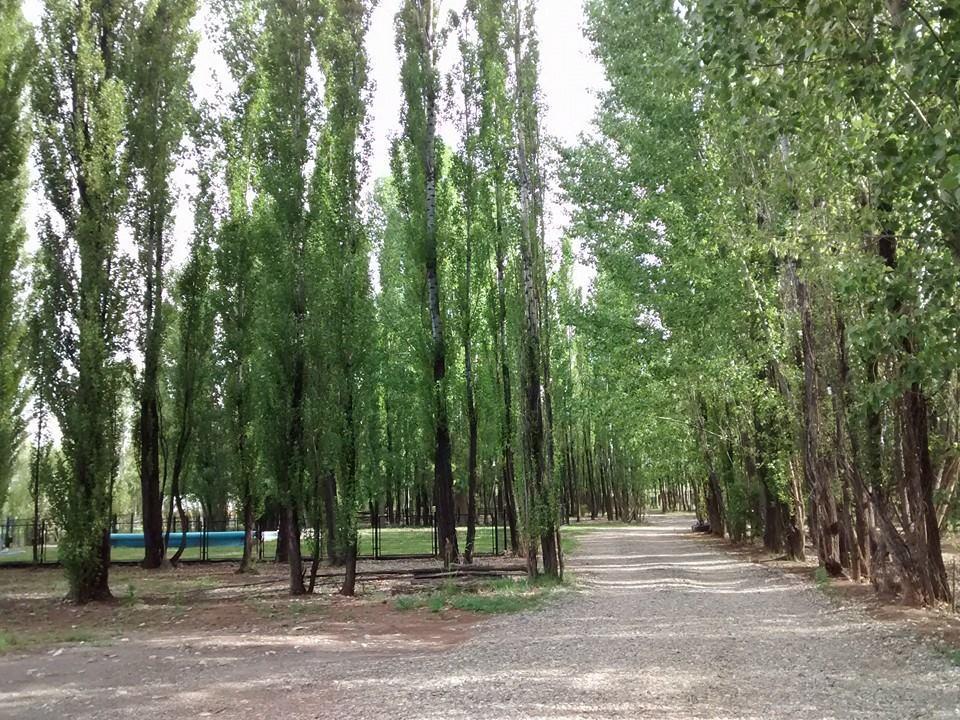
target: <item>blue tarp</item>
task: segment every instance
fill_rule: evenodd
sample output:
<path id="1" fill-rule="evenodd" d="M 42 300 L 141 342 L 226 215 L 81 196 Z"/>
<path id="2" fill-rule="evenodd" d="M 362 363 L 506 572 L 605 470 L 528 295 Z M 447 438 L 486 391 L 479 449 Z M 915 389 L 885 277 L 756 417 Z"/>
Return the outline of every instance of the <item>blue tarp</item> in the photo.
<path id="1" fill-rule="evenodd" d="M 244 542 L 244 531 L 221 531 L 205 533 L 206 545 L 210 547 L 242 547 Z M 144 548 L 144 537 L 142 533 L 110 533 L 110 543 L 112 548 Z M 199 547 L 203 544 L 204 532 L 187 532 L 186 537 L 186 547 L 190 548 Z M 179 547 L 182 533 L 174 532 L 170 536 L 170 544 L 174 547 Z"/>

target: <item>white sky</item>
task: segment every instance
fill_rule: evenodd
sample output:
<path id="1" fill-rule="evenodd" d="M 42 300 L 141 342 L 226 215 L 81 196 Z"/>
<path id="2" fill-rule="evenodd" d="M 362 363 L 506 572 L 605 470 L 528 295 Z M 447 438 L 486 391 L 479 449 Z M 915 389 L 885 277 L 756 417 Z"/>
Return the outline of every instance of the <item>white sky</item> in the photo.
<path id="1" fill-rule="evenodd" d="M 596 93 L 605 86 L 603 71 L 590 54 L 590 44 L 583 34 L 583 0 L 536 0 L 541 57 L 541 86 L 545 104 L 544 126 L 546 133 L 564 144 L 573 144 L 581 132 L 588 132 L 596 107 Z M 402 0 L 380 0 L 373 13 L 367 43 L 374 89 L 370 121 L 372 145 L 371 179 L 389 174 L 389 139 L 398 132 L 402 97 L 399 79 L 399 64 L 394 45 L 394 18 Z M 200 98 L 212 98 L 216 93 L 218 77 L 224 77 L 223 66 L 211 41 L 201 41 L 192 83 Z M 179 172 L 176 180 L 181 194 L 174 233 L 174 258 L 182 257 L 192 223 L 190 200 L 191 183 L 188 172 Z M 565 209 L 554 198 L 549 202 L 548 243 L 557 248 L 566 217 Z M 40 208 L 39 191 L 34 187 L 28 202 L 27 220 L 32 246 Z M 42 0 L 23 0 L 24 13 L 29 20 L 38 25 L 42 10 Z M 463 0 L 439 0 L 441 18 L 445 20 L 449 10 L 462 10 Z M 575 280 L 582 288 L 588 284 L 591 273 L 589 268 L 582 266 L 577 269 Z M 441 69 L 446 71 L 452 61 L 455 40 L 451 36 Z M 440 129 L 449 143 L 455 144 L 455 133 L 447 124 Z M 36 181 L 36 172 L 32 168 L 31 175 Z"/>

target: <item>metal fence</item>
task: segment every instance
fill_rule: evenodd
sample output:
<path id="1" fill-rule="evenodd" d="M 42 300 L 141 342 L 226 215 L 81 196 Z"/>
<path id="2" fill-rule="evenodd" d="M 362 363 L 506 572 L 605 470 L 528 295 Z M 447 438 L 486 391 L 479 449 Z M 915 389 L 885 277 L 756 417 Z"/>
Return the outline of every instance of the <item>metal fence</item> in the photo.
<path id="1" fill-rule="evenodd" d="M 437 557 L 440 553 L 436 517 L 431 513 L 426 524 L 391 523 L 382 515 L 367 512 L 357 515 L 359 558 L 370 560 Z M 59 564 L 58 545 L 62 534 L 56 524 L 49 519 L 31 520 L 8 518 L 0 528 L 0 567 L 40 564 Z M 242 530 L 244 526 L 238 517 L 229 517 L 213 521 L 198 517 L 188 517 L 185 530 L 190 533 L 190 541 L 180 559 L 185 562 L 239 561 L 242 556 L 242 544 L 222 545 L 212 533 Z M 477 519 L 473 556 L 491 556 L 503 554 L 509 543 L 509 531 L 497 513 L 480 513 Z M 257 559 L 277 559 L 279 527 L 258 522 L 255 530 Z M 134 564 L 143 560 L 143 547 L 134 543 L 127 547 L 112 547 L 111 564 Z M 142 520 L 136 516 L 113 517 L 111 533 L 142 534 Z M 180 546 L 181 530 L 179 519 L 173 519 L 168 540 L 168 558 Z M 465 513 L 456 517 L 461 552 L 465 549 L 467 519 Z M 306 527 L 302 533 L 304 556 L 311 556 L 314 530 Z M 327 541 L 321 529 L 321 547 L 325 547 Z"/>
<path id="2" fill-rule="evenodd" d="M 377 559 L 429 557 L 440 556 L 439 537 L 435 513 L 431 518 L 431 525 L 411 525 L 386 522 L 382 516 L 366 514 L 360 516 L 359 557 L 366 559 Z M 477 517 L 473 556 L 493 556 L 502 554 L 509 545 L 508 529 L 495 513 L 490 515 L 482 514 Z M 456 517 L 457 535 L 460 551 L 465 549 L 467 516 L 459 513 Z"/>

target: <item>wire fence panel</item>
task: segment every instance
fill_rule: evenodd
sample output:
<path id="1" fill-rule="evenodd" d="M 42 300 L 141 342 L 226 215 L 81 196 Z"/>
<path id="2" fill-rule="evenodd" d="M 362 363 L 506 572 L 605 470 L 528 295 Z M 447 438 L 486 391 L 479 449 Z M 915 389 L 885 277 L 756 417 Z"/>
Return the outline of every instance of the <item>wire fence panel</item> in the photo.
<path id="1" fill-rule="evenodd" d="M 398 515 L 392 524 L 379 514 L 361 513 L 358 517 L 358 556 L 365 559 L 431 558 L 439 555 L 436 519 L 432 512 L 425 518 L 429 524 L 408 524 Z M 175 516 L 165 530 L 168 557 L 172 557 L 182 544 L 186 545 L 179 559 L 185 562 L 239 561 L 243 554 L 243 525 L 238 517 L 227 517 L 216 520 L 188 517 L 184 528 Z M 4 524 L 0 552 L 0 565 L 57 564 L 60 534 L 55 524 L 47 518 L 38 521 L 7 518 Z M 144 556 L 142 519 L 134 515 L 113 518 L 111 526 L 111 562 L 122 564 L 141 562 Z M 475 557 L 502 555 L 508 544 L 508 528 L 493 514 L 480 514 L 477 520 L 473 551 Z M 276 560 L 278 555 L 279 526 L 259 523 L 254 532 L 256 557 L 260 560 Z M 314 528 L 304 528 L 301 545 L 305 557 L 313 557 Z M 466 550 L 467 518 L 462 514 L 457 516 L 457 536 L 461 552 Z M 326 548 L 327 540 L 320 531 L 321 549 Z"/>

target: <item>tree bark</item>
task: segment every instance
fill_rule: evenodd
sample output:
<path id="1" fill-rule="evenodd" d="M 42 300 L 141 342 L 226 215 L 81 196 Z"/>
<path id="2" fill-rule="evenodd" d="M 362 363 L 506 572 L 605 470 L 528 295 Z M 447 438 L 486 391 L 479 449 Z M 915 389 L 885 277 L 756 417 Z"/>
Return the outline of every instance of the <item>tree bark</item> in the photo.
<path id="1" fill-rule="evenodd" d="M 323 478 L 321 482 L 324 527 L 323 542 L 326 548 L 327 558 L 331 564 L 337 565 L 343 563 L 343 557 L 337 542 L 336 507 L 337 492 L 336 487 L 336 474 L 332 469 L 323 473 Z"/>
<path id="2" fill-rule="evenodd" d="M 796 276 L 795 281 L 802 329 L 801 338 L 803 359 L 804 387 L 803 420 L 804 424 L 803 441 L 804 472 L 809 487 L 816 518 L 818 556 L 821 564 L 832 577 L 843 574 L 839 551 L 839 537 L 840 529 L 836 501 L 831 488 L 826 468 L 820 454 L 820 406 L 816 356 L 815 331 L 808 287 L 805 281 Z"/>
<path id="3" fill-rule="evenodd" d="M 706 404 L 698 392 L 694 399 L 696 425 L 699 443 L 707 469 L 707 474 L 705 491 L 708 520 L 710 524 L 710 533 L 718 537 L 724 537 L 724 510 L 722 489 L 716 468 L 714 454 L 709 442 L 706 429 Z"/>
<path id="4" fill-rule="evenodd" d="M 153 230 L 151 221 L 148 225 L 146 242 L 151 255 L 156 255 L 156 261 L 148 260 L 144 298 L 145 336 L 143 345 L 144 357 L 144 370 L 141 378 L 138 428 L 139 444 L 142 517 L 145 554 L 141 566 L 147 569 L 159 568 L 163 563 L 165 550 L 162 515 L 162 501 L 160 483 L 160 423 L 158 401 L 158 383 L 161 322 L 161 286 L 162 254 L 156 244 L 160 242 Z"/>

